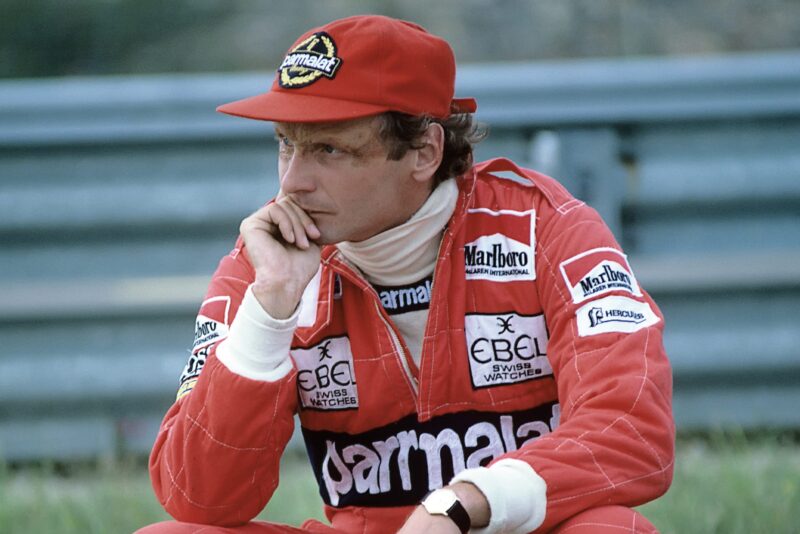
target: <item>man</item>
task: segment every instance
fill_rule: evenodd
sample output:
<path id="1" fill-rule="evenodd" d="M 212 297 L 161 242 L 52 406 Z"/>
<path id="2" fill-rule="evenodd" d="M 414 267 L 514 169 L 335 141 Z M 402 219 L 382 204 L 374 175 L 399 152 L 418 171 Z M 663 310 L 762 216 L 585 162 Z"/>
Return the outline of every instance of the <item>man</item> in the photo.
<path id="1" fill-rule="evenodd" d="M 671 482 L 674 428 L 671 415 L 671 375 L 662 344 L 660 311 L 638 284 L 624 254 L 598 215 L 551 179 L 501 159 L 472 166 L 474 99 L 453 99 L 455 60 L 448 44 L 413 24 L 376 15 L 339 20 L 305 33 L 290 49 L 269 92 L 220 107 L 221 112 L 274 122 L 279 151 L 280 190 L 277 198 L 243 221 L 237 246 L 220 262 L 198 316 L 195 348 L 182 378 L 179 398 L 166 415 L 151 456 L 152 483 L 162 504 L 177 521 L 147 527 L 143 532 L 435 532 L 655 532 L 654 526 L 630 508 L 663 494 Z M 299 528 L 252 522 L 277 488 L 279 459 L 293 430 L 293 416 L 297 414 L 331 527 L 312 519 Z"/>

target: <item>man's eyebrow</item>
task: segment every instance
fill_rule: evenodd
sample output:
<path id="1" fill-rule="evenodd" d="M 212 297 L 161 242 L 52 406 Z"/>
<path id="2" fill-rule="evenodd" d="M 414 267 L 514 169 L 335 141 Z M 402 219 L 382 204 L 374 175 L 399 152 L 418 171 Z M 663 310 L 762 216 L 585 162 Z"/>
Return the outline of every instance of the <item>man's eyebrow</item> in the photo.
<path id="1" fill-rule="evenodd" d="M 346 135 L 351 131 L 347 128 L 342 128 L 336 124 L 310 131 L 302 127 L 296 128 L 291 125 L 274 125 L 274 136 L 277 141 L 284 137 L 290 139 L 296 146 L 313 146 L 332 145 L 346 150 L 358 155 L 363 155 L 370 152 L 376 141 L 376 135 L 355 136 L 355 139 Z"/>
<path id="2" fill-rule="evenodd" d="M 361 138 L 356 137 L 355 139 L 344 137 L 335 133 L 327 135 L 323 133 L 315 142 L 323 144 L 333 144 L 347 147 L 353 149 L 362 149 L 371 145 L 375 140 L 375 136 L 366 135 Z"/>

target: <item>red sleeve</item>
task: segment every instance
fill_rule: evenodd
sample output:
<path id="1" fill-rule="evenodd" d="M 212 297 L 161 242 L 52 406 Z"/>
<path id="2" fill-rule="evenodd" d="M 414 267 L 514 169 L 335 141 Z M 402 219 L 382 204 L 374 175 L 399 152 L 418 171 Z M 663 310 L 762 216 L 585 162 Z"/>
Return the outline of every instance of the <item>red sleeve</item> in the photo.
<path id="1" fill-rule="evenodd" d="M 254 275 L 240 241 L 233 252 L 223 259 L 213 277 L 197 318 L 194 349 L 182 376 L 178 399 L 165 416 L 150 456 L 150 475 L 156 495 L 169 514 L 179 521 L 228 526 L 242 524 L 254 518 L 266 505 L 278 484 L 279 459 L 293 431 L 293 417 L 296 407 L 295 371 L 275 382 L 256 381 L 231 373 L 215 356 L 216 347 L 225 337 L 245 292 Z"/>
<path id="2" fill-rule="evenodd" d="M 640 505 L 664 493 L 672 481 L 674 430 L 671 405 L 672 382 L 670 366 L 662 344 L 663 318 L 654 302 L 638 285 L 629 264 L 608 228 L 593 209 L 573 200 L 558 206 L 543 202 L 537 213 L 537 284 L 549 330 L 548 355 L 556 377 L 561 414 L 559 427 L 553 432 L 504 457 L 514 457 L 528 462 L 547 483 L 547 508 L 545 520 L 538 531 L 545 531 L 582 510 L 603 504 Z"/>

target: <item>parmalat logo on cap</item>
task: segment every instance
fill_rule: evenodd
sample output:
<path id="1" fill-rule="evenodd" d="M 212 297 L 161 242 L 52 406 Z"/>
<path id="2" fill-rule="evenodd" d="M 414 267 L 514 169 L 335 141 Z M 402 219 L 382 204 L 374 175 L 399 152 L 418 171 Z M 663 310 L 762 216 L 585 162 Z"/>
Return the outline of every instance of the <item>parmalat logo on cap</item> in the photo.
<path id="1" fill-rule="evenodd" d="M 316 81 L 323 76 L 333 79 L 343 60 L 336 55 L 337 47 L 331 36 L 324 32 L 316 32 L 304 40 L 288 53 L 278 70 L 279 74 L 279 85 L 284 88 L 297 88 L 304 87 Z"/>

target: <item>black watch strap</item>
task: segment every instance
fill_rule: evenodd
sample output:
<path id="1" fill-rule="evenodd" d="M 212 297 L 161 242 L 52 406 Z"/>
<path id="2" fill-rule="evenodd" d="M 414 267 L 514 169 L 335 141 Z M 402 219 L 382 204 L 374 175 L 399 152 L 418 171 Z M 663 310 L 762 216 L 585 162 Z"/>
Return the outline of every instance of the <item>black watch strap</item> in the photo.
<path id="1" fill-rule="evenodd" d="M 470 530 L 471 520 L 466 510 L 463 506 L 457 499 L 447 511 L 446 514 L 456 525 L 462 534 L 466 534 Z"/>

